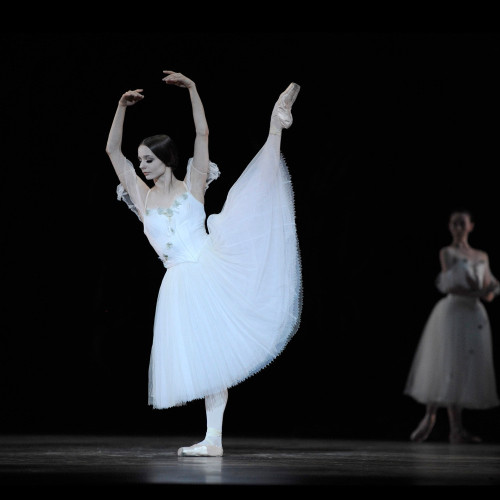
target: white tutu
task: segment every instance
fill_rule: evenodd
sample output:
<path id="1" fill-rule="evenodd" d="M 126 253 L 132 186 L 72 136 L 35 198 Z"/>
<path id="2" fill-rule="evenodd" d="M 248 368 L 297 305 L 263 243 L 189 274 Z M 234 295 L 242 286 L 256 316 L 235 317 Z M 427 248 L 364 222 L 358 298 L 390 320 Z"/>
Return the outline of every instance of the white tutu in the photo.
<path id="1" fill-rule="evenodd" d="M 482 409 L 493 407 L 499 404 L 497 393 L 493 359 L 490 323 L 485 307 L 479 299 L 450 294 L 437 302 L 432 311 L 425 326 L 412 363 L 404 392 L 420 403 L 442 406 L 456 405 L 463 408 Z M 460 259 L 455 266 L 445 273 L 440 273 L 438 285 L 443 292 L 454 282 L 466 286 L 465 275 L 473 269 L 473 264 L 465 259 Z M 479 270 L 481 275 L 490 270 L 484 268 Z M 476 263 L 475 269 L 476 275 L 479 269 Z"/>
<path id="2" fill-rule="evenodd" d="M 210 216 L 207 221 L 208 235 L 205 229 L 205 207 L 191 195 L 189 187 L 191 160 L 188 164 L 186 179 L 187 192 L 176 200 L 171 208 L 138 211 L 148 238 L 167 268 L 159 293 L 157 302 L 149 374 L 149 403 L 155 408 L 167 408 L 217 393 L 237 384 L 263 368 L 279 355 L 299 326 L 302 304 L 301 271 L 299 250 L 296 232 L 293 194 L 288 170 L 279 150 L 279 138 L 270 135 L 267 142 L 231 188 L 221 212 Z M 216 165 L 211 162 L 211 180 L 219 175 Z"/>

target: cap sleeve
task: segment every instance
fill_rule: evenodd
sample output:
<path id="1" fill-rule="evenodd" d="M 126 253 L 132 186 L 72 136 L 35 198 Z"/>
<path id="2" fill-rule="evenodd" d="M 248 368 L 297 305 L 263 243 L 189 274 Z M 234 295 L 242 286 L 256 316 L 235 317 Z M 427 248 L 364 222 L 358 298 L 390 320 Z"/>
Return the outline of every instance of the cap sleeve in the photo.
<path id="1" fill-rule="evenodd" d="M 209 185 L 212 181 L 217 179 L 220 175 L 220 171 L 217 165 L 209 160 L 209 170 L 206 181 L 205 187 L 205 191 L 208 189 Z M 191 171 L 193 160 L 191 157 L 188 161 L 186 173 L 186 184 L 189 192 L 191 190 Z"/>
<path id="2" fill-rule="evenodd" d="M 140 193 L 138 182 L 142 182 L 136 174 L 133 164 L 128 159 L 124 158 L 125 165 L 123 170 L 124 174 L 123 183 L 120 183 L 117 187 L 117 199 L 120 201 L 124 201 L 127 205 L 138 217 L 142 221 L 143 221 L 145 209 Z"/>

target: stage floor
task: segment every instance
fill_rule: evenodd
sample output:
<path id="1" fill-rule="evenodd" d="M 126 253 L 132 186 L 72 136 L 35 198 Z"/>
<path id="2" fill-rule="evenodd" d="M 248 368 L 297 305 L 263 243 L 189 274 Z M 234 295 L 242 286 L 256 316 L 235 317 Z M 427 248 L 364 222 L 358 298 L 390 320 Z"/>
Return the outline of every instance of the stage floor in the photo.
<path id="1" fill-rule="evenodd" d="M 498 487 L 500 483 L 500 443 L 452 445 L 446 443 L 417 443 L 405 442 L 308 439 L 299 438 L 283 439 L 225 436 L 224 441 L 224 456 L 219 458 L 191 457 L 177 457 L 177 447 L 194 443 L 197 438 L 187 436 L 31 435 L 0 435 L 0 484 L 23 487 L 60 486 L 104 486 L 132 488 L 138 486 L 156 486 L 186 488 L 212 485 L 241 487 L 254 486 L 447 486 L 455 487 L 472 486 Z"/>

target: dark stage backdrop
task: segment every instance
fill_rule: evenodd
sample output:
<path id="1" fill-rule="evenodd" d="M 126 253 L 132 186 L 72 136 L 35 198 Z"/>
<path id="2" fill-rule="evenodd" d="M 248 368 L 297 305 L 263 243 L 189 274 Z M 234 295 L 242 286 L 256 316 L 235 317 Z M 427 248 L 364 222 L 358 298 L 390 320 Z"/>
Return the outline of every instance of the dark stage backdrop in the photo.
<path id="1" fill-rule="evenodd" d="M 303 269 L 304 302 L 300 328 L 282 355 L 264 370 L 230 391 L 224 426 L 225 434 L 242 435 L 326 436 L 334 438 L 407 439 L 423 413 L 423 408 L 402 394 L 406 377 L 424 322 L 440 295 L 433 284 L 439 270 L 438 250 L 451 241 L 447 228 L 448 211 L 457 206 L 469 207 L 477 217 L 470 244 L 488 251 L 493 272 L 500 277 L 498 150 L 500 99 L 500 34 L 295 32 L 273 33 L 11 33 L 2 35 L 2 136 L 4 140 L 2 174 L 2 315 L 0 399 L 1 432 L 204 433 L 205 421 L 203 401 L 170 410 L 152 410 L 147 404 L 147 378 L 156 296 L 165 270 L 144 235 L 139 221 L 116 196 L 117 180 L 104 148 L 119 96 L 128 89 L 144 88 L 145 101 L 127 112 L 123 152 L 134 161 L 139 140 L 154 133 L 167 132 L 177 141 L 185 164 L 192 152 L 194 134 L 188 92 L 162 83 L 162 69 L 181 71 L 196 81 L 209 121 L 211 158 L 223 173 L 207 192 L 207 213 L 219 212 L 232 184 L 265 141 L 273 103 L 292 80 L 303 86 L 293 109 L 294 125 L 283 133 L 282 149 L 292 176 Z M 466 425 L 489 440 L 500 440 L 499 409 L 465 412 Z M 486 305 L 492 325 L 497 370 L 500 375 L 500 301 Z M 444 412 L 432 439 L 447 439 L 447 424 Z"/>

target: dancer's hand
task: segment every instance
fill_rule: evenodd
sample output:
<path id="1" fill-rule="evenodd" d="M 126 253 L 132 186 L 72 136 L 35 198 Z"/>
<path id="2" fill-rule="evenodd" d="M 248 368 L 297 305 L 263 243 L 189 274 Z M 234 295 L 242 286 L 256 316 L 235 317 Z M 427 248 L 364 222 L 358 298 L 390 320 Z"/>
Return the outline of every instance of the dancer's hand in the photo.
<path id="1" fill-rule="evenodd" d="M 170 84 L 185 88 L 190 88 L 194 86 L 194 82 L 182 74 L 180 73 L 168 70 L 165 70 L 162 72 L 168 75 L 162 79 L 166 84 Z"/>
<path id="2" fill-rule="evenodd" d="M 495 298 L 497 289 L 498 289 L 498 283 L 495 281 L 491 281 L 482 291 L 483 293 L 481 298 L 486 302 L 490 302 Z"/>
<path id="3" fill-rule="evenodd" d="M 134 90 L 131 90 L 124 93 L 120 99 L 119 102 L 120 105 L 126 107 L 131 106 L 138 102 L 139 101 L 140 101 L 145 97 L 140 93 L 144 91 L 142 89 L 138 89 Z"/>

